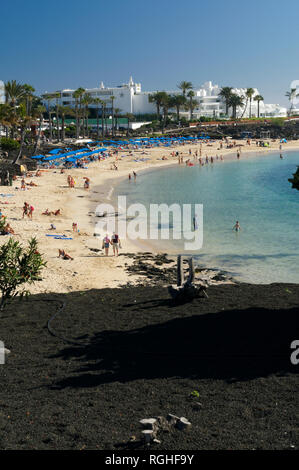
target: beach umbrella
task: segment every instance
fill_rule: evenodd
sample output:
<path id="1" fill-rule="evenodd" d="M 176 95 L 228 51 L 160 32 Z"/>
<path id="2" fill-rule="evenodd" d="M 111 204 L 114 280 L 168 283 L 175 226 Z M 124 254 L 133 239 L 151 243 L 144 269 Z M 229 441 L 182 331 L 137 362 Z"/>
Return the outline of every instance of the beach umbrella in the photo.
<path id="1" fill-rule="evenodd" d="M 50 151 L 47 153 L 52 154 L 56 154 L 60 152 L 61 151 L 63 151 L 63 149 L 54 149 Z"/>

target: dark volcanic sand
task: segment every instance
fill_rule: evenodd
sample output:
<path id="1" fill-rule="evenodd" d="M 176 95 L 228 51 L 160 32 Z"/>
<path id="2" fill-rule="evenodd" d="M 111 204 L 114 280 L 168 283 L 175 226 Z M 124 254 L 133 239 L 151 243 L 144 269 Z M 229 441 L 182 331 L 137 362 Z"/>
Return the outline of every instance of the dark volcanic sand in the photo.
<path id="1" fill-rule="evenodd" d="M 171 433 L 159 433 L 160 444 L 155 444 L 153 448 L 170 450 L 215 449 L 298 449 L 298 367 L 290 363 L 290 343 L 298 337 L 299 286 L 282 284 L 258 286 L 244 285 L 209 287 L 209 299 L 197 299 L 193 303 L 180 306 L 171 305 L 166 287 L 141 287 L 73 293 L 51 297 L 66 302 L 65 310 L 53 321 L 52 326 L 60 334 L 84 343 L 80 345 L 67 344 L 47 332 L 47 320 L 55 313 L 58 303 L 41 300 L 52 296 L 32 296 L 29 301 L 9 305 L 0 320 L 0 338 L 12 352 L 4 365 L 0 365 L 0 449 L 129 449 L 137 445 L 128 443 L 131 436 L 140 437 L 139 419 L 170 413 L 188 418 L 192 424 L 191 432 L 187 433 L 174 429 Z M 189 396 L 192 391 L 199 392 L 199 398 Z"/>

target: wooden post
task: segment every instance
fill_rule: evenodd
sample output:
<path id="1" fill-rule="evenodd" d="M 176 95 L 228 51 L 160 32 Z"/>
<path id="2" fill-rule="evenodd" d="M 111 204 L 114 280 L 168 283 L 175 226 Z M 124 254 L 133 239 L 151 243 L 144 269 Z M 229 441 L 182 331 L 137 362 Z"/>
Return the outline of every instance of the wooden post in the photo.
<path id="1" fill-rule="evenodd" d="M 180 255 L 178 255 L 177 260 L 177 285 L 178 287 L 182 285 L 183 285 L 184 281 L 184 272 L 183 267 L 182 256 Z"/>
<path id="2" fill-rule="evenodd" d="M 195 275 L 194 264 L 193 258 L 192 257 L 188 259 L 189 268 L 189 272 L 187 282 L 188 285 L 192 285 L 194 280 Z"/>
<path id="3" fill-rule="evenodd" d="M 194 285 L 195 275 L 194 263 L 192 257 L 188 260 L 189 268 L 188 279 L 184 283 L 184 275 L 182 257 L 180 254 L 177 258 L 177 286 L 173 285 L 169 286 L 168 289 L 169 293 L 176 303 L 181 303 L 191 301 L 195 298 L 201 296 L 202 294 L 208 297 L 208 296 L 204 288 L 208 287 L 207 283 L 203 281 L 198 281 Z"/>

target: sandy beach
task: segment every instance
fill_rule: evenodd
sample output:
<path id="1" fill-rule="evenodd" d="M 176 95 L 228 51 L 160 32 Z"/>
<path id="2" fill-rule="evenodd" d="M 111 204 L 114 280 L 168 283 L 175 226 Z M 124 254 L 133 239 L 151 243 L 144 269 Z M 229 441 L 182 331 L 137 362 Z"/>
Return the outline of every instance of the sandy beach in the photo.
<path id="1" fill-rule="evenodd" d="M 79 169 L 66 170 L 62 175 L 59 169 L 42 170 L 42 176 L 25 177 L 26 183 L 33 181 L 38 187 L 26 186 L 26 190 L 21 190 L 21 178 L 15 181 L 12 187 L 2 186 L 1 193 L 14 195 L 10 197 L 0 196 L 0 208 L 17 235 L 15 236 L 20 242 L 24 243 L 33 236 L 37 237 L 40 252 L 44 254 L 47 265 L 42 274 L 43 280 L 29 287 L 33 294 L 53 292 L 62 293 L 73 291 L 114 287 L 119 287 L 128 283 L 140 282 L 138 274 L 129 276 L 124 267 L 132 265 L 132 258 L 122 254 L 141 251 L 139 244 L 126 240 L 122 241 L 121 257 L 113 257 L 111 247 L 109 257 L 105 257 L 102 248 L 102 240 L 94 236 L 96 220 L 93 214 L 98 203 L 111 202 L 115 186 L 122 180 L 128 179 L 128 174 L 135 170 L 137 174 L 146 169 L 155 169 L 179 163 L 177 157 L 170 154 L 174 151 L 182 152 L 185 161 L 189 158 L 196 165 L 198 161 L 193 152 L 201 150 L 199 144 L 187 144 L 183 146 L 167 148 L 157 147 L 133 152 L 130 156 L 127 151 L 120 151 L 117 159 L 118 171 L 111 170 L 111 165 L 115 160 L 114 156 L 103 161 L 89 162 L 87 170 Z M 213 159 L 215 164 L 223 164 L 219 156 L 223 155 L 224 160 L 235 159 L 239 144 L 234 148 L 220 148 L 220 141 L 202 144 L 202 158 L 218 155 L 220 160 Z M 253 140 L 249 146 L 244 139 L 241 143 L 241 156 L 259 153 L 264 156 L 273 151 L 279 151 L 279 140 L 271 141 L 269 148 L 258 148 Z M 33 219 L 22 218 L 22 208 L 25 201 L 34 206 Z M 298 149 L 298 141 L 283 143 L 282 152 Z M 74 260 L 64 260 L 58 257 L 58 249 L 64 249 Z M 72 240 L 58 240 L 45 235 L 55 233 L 68 236 Z M 67 174 L 72 174 L 76 182 L 75 188 L 68 188 L 67 181 Z M 91 184 L 89 191 L 83 188 L 84 177 L 90 178 Z M 61 210 L 61 215 L 41 215 L 47 209 L 51 211 Z M 79 233 L 73 232 L 72 227 L 73 222 L 78 224 Z M 135 162 L 134 159 L 143 157 L 150 158 L 144 162 Z M 52 223 L 56 226 L 55 232 L 48 229 Z M 2 237 L 2 242 L 6 241 L 8 237 Z M 193 151 L 189 157 L 189 149 Z M 120 157 L 126 155 L 125 159 Z"/>

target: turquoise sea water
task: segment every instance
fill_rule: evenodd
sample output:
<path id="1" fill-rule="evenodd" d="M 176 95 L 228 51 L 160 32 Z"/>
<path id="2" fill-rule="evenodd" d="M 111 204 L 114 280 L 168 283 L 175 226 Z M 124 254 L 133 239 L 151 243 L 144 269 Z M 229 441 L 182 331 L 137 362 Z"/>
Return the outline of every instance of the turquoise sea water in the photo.
<path id="1" fill-rule="evenodd" d="M 138 174 L 136 183 L 125 181 L 117 188 L 117 194 L 127 195 L 128 204 L 139 202 L 148 207 L 150 203 L 180 203 L 203 204 L 203 247 L 193 253 L 197 258 L 200 265 L 225 270 L 241 281 L 259 283 L 284 282 L 299 282 L 299 192 L 293 189 L 288 181 L 299 164 L 299 152 L 284 153 L 284 160 L 279 159 L 279 153 L 242 156 L 240 160 L 222 162 L 218 160 L 201 168 L 198 164 L 193 167 L 175 166 Z M 170 253 L 184 252 L 182 241 L 172 240 L 170 242 L 162 241 L 153 245 Z M 237 219 L 243 229 L 237 233 L 231 230 Z"/>

